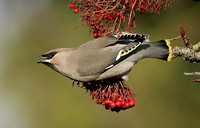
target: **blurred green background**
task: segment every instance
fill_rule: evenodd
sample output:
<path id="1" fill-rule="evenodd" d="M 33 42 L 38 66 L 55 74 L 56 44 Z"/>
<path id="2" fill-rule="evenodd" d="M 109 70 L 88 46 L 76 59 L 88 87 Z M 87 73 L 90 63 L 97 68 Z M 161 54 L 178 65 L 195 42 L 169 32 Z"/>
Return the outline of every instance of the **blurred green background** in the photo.
<path id="1" fill-rule="evenodd" d="M 78 20 L 78 14 L 74 14 L 68 6 L 70 2 L 66 0 L 7 0 L 0 0 L 0 74 L 0 128 L 103 128 L 120 128 L 124 127 L 133 128 L 200 128 L 200 84 L 190 82 L 197 77 L 191 76 L 183 76 L 184 72 L 200 71 L 200 65 L 191 63 L 178 59 L 168 62 L 152 59 L 146 59 L 142 60 L 135 65 L 129 77 L 128 85 L 139 97 L 136 101 L 135 107 L 118 113 L 105 110 L 103 106 L 98 105 L 89 99 L 89 93 L 85 93 L 85 90 L 77 87 L 72 87 L 72 81 L 62 76 L 54 71 L 43 65 L 35 63 L 40 60 L 35 57 L 53 48 L 66 47 L 76 47 L 88 41 L 89 36 L 87 27 L 80 27 L 76 29 L 71 28 L 76 24 L 82 24 Z M 192 43 L 200 42 L 200 2 L 195 2 L 191 0 L 179 0 L 172 8 L 168 8 L 159 15 L 155 14 L 136 14 L 136 21 L 137 27 L 132 29 L 137 32 L 151 35 L 150 39 L 153 41 L 178 36 L 180 33 L 179 25 L 183 26 Z M 184 46 L 182 40 L 173 41 L 172 45 Z"/>

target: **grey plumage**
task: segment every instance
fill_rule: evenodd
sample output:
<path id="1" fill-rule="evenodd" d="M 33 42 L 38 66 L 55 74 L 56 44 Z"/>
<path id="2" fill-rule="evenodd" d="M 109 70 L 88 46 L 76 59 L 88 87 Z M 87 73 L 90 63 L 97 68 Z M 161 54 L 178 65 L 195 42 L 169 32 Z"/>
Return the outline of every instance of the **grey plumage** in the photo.
<path id="1" fill-rule="evenodd" d="M 40 58 L 47 58 L 47 60 L 42 61 L 38 62 L 46 65 L 65 76 L 71 79 L 79 81 L 93 81 L 105 79 L 115 77 L 120 77 L 125 78 L 131 70 L 135 63 L 141 59 L 146 58 L 155 58 L 169 61 L 171 58 L 171 48 L 168 40 L 160 40 L 162 41 L 143 43 L 144 39 L 145 40 L 149 37 L 148 35 L 134 34 L 125 34 L 118 35 L 114 35 L 109 37 L 104 37 L 92 40 L 84 44 L 77 48 L 63 48 L 51 50 L 47 52 L 40 56 Z"/>

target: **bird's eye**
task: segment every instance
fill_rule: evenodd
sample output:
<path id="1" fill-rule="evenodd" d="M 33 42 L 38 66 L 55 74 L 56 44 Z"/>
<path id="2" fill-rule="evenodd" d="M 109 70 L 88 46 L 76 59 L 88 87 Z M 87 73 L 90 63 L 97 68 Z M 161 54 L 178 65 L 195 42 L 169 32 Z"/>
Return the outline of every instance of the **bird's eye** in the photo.
<path id="1" fill-rule="evenodd" d="M 48 54 L 47 55 L 47 59 L 51 59 L 58 53 L 56 52 L 52 52 Z"/>

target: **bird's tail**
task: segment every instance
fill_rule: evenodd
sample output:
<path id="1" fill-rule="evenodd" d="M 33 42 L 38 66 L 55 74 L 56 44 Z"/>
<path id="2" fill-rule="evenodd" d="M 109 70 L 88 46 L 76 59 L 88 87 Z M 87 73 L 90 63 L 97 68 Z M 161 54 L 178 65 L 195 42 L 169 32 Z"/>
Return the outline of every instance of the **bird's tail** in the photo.
<path id="1" fill-rule="evenodd" d="M 171 61 L 172 59 L 173 54 L 172 51 L 172 47 L 170 45 L 170 41 L 167 39 L 158 41 L 154 42 L 144 43 L 142 44 L 147 44 L 151 46 L 149 47 L 145 50 L 143 51 L 146 51 L 146 54 L 143 55 L 147 55 L 143 57 L 146 58 L 153 58 L 160 59 L 168 61 Z"/>
<path id="2" fill-rule="evenodd" d="M 154 42 L 150 42 L 151 47 L 150 48 L 149 50 L 151 51 L 150 54 L 151 52 L 150 57 L 152 58 L 163 59 L 161 60 L 171 61 L 172 59 L 173 54 L 172 52 L 172 48 L 170 44 L 170 41 L 167 39 L 163 40 L 162 40 Z"/>

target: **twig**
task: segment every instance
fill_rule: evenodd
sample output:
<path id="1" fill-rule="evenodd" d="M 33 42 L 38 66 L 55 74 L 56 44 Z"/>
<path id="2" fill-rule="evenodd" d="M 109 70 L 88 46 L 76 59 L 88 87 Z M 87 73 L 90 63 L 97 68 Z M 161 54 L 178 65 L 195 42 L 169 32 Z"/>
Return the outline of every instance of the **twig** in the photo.
<path id="1" fill-rule="evenodd" d="M 170 41 L 173 41 L 178 39 L 182 37 L 181 36 L 177 36 L 179 37 L 175 37 L 168 40 Z"/>
<path id="2" fill-rule="evenodd" d="M 184 73 L 184 75 L 195 75 L 199 77 L 200 77 L 200 72 L 193 72 L 191 73 Z M 200 82 L 200 79 L 194 79 L 196 80 L 192 80 L 192 82 Z"/>
<path id="3" fill-rule="evenodd" d="M 195 75 L 200 77 L 200 72 L 196 72 L 188 73 L 185 72 L 184 75 Z"/>
<path id="4" fill-rule="evenodd" d="M 181 31 L 181 35 L 183 39 L 185 46 L 189 48 L 193 49 L 193 47 L 189 40 L 189 39 L 186 35 L 184 30 L 182 26 L 180 24 Z"/>

